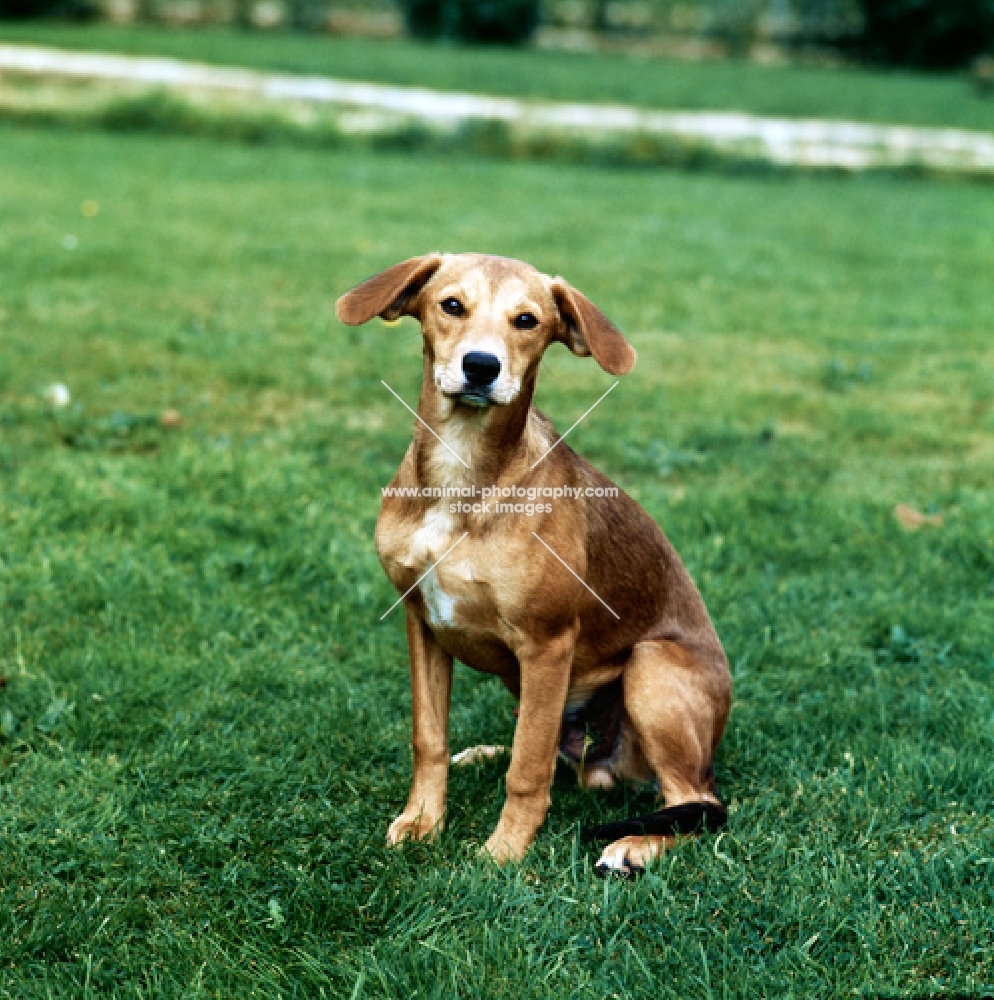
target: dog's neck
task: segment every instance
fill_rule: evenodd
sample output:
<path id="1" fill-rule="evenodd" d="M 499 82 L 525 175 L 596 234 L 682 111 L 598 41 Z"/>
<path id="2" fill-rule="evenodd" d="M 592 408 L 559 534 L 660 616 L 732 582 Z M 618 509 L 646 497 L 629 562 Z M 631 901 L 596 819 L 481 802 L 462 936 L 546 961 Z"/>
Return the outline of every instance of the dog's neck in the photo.
<path id="1" fill-rule="evenodd" d="M 534 377 L 525 381 L 515 399 L 510 404 L 475 407 L 447 396 L 435 385 L 430 359 L 426 358 L 424 374 L 418 408 L 419 421 L 414 433 L 415 467 L 420 485 L 428 487 L 491 485 L 507 475 L 518 475 L 527 465 L 532 452 L 536 451 L 533 461 L 545 450 L 544 436 L 537 434 L 534 420 L 530 419 L 535 385 Z"/>

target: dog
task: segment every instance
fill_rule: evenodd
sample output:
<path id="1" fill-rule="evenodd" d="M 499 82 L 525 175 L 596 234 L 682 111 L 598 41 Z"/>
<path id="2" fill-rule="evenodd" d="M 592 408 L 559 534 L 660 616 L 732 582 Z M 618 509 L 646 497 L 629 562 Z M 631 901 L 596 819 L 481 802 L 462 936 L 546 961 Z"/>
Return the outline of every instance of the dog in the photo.
<path id="1" fill-rule="evenodd" d="M 502 813 L 484 850 L 499 862 L 522 860 L 547 815 L 557 755 L 567 758 L 587 788 L 611 788 L 617 781 L 655 782 L 666 806 L 655 813 L 595 828 L 590 835 L 609 842 L 596 865 L 597 873 L 633 877 L 682 835 L 720 827 L 727 815 L 716 794 L 713 760 L 731 708 L 731 680 L 725 654 L 700 594 L 671 544 L 645 511 L 561 441 L 551 422 L 532 405 L 544 350 L 555 341 L 619 377 L 633 369 L 637 353 L 611 321 L 576 288 L 521 261 L 489 255 L 432 253 L 395 264 L 340 297 L 336 314 L 347 325 L 413 316 L 422 326 L 424 370 L 413 440 L 383 500 L 375 531 L 376 553 L 404 604 L 412 686 L 413 778 L 406 806 L 387 829 L 388 844 L 435 836 L 443 827 L 450 759 L 447 736 L 453 658 L 499 678 L 519 702 Z M 491 499 L 510 497 L 502 514 L 497 503 L 479 500 L 484 490 Z M 542 498 L 528 512 L 520 497 Z"/>

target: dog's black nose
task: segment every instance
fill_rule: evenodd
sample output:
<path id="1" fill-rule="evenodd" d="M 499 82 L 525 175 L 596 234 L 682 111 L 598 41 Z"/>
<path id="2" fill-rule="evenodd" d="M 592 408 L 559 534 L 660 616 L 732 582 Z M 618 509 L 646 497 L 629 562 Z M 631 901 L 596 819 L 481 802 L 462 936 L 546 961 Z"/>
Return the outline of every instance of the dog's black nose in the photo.
<path id="1" fill-rule="evenodd" d="M 496 379 L 500 372 L 500 360 L 495 356 L 489 353 L 477 351 L 470 351 L 464 356 L 462 364 L 464 373 L 469 383 L 479 386 L 485 386 L 490 384 Z"/>

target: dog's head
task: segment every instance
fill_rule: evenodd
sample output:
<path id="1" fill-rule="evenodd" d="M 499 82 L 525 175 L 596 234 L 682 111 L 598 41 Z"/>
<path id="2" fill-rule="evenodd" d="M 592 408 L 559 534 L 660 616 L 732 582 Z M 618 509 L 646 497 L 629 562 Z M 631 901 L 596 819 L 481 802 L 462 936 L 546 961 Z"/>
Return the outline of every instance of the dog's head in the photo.
<path id="1" fill-rule="evenodd" d="M 473 406 L 506 405 L 516 399 L 523 385 L 532 384 L 543 353 L 550 343 L 558 340 L 579 356 L 593 356 L 604 370 L 615 375 L 626 374 L 635 364 L 636 352 L 598 307 L 560 277 L 552 278 L 519 260 L 475 254 L 431 254 L 401 262 L 364 282 L 337 300 L 337 314 L 343 322 L 356 326 L 378 315 L 389 321 L 408 314 L 421 322 L 431 372 L 437 389 L 451 399 Z"/>

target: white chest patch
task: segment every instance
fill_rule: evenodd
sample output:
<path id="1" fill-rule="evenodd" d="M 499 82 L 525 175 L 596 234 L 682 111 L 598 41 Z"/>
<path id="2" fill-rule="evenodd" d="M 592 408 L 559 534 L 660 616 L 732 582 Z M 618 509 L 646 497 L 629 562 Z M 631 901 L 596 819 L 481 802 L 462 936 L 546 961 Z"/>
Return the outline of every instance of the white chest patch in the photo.
<path id="1" fill-rule="evenodd" d="M 416 530 L 411 538 L 409 554 L 409 564 L 415 567 L 421 564 L 431 565 L 443 555 L 454 540 L 454 526 L 452 518 L 447 511 L 441 508 L 432 508 L 426 513 L 422 526 Z"/>
<path id="2" fill-rule="evenodd" d="M 455 533 L 453 520 L 444 506 L 427 510 L 422 526 L 413 533 L 408 552 L 407 565 L 422 573 L 440 560 L 458 537 Z M 454 627 L 456 598 L 442 589 L 436 570 L 432 568 L 418 586 L 425 605 L 430 625 Z"/>
<path id="3" fill-rule="evenodd" d="M 426 607 L 429 619 L 429 623 L 435 626 L 447 626 L 451 627 L 455 625 L 455 598 L 442 590 L 435 571 L 431 570 L 420 583 L 419 588 Z"/>

